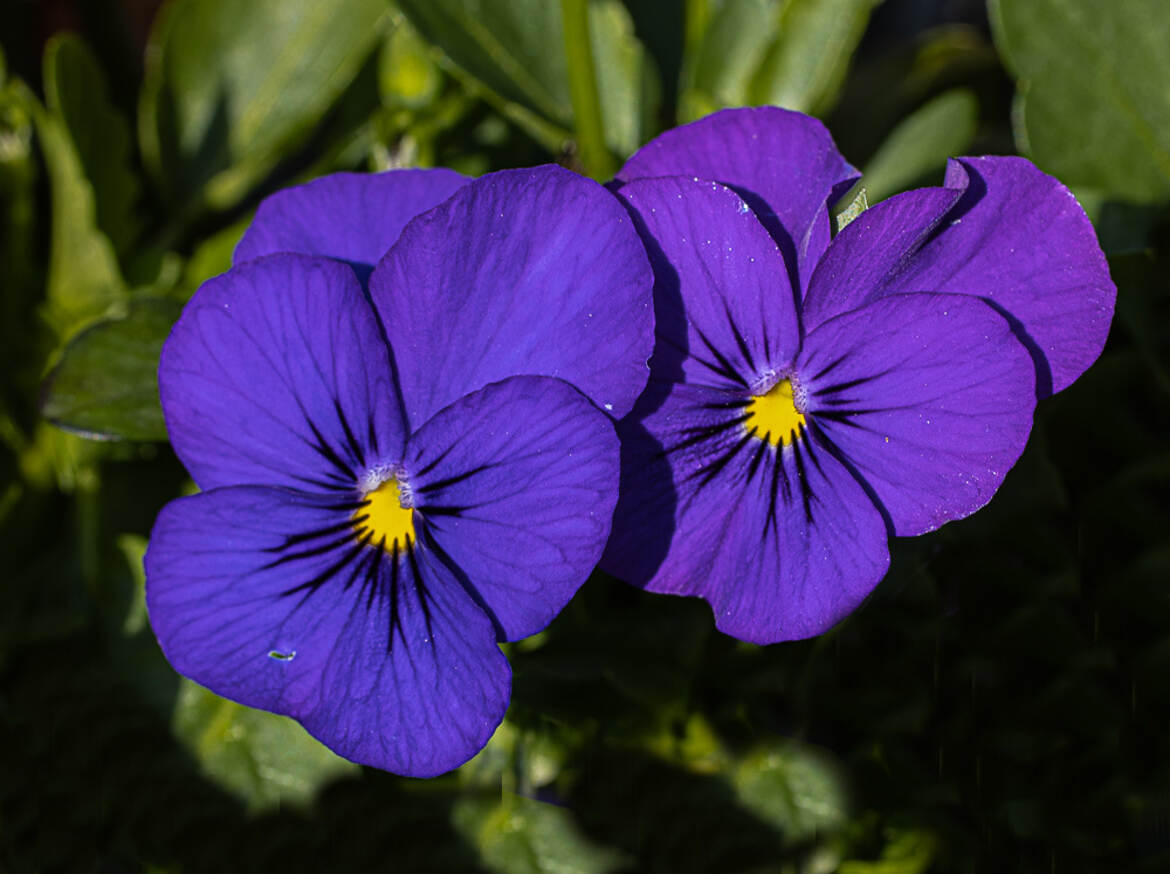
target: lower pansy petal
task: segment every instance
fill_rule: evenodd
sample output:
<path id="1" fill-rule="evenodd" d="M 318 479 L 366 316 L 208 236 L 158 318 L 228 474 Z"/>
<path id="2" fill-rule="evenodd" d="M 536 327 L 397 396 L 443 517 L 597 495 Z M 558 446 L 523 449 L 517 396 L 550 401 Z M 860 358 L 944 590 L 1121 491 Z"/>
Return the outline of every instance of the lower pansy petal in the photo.
<path id="1" fill-rule="evenodd" d="M 171 443 L 196 482 L 204 489 L 230 485 L 269 485 L 313 489 L 353 489 L 364 469 L 401 452 L 405 437 L 388 351 L 376 317 L 351 269 L 331 259 L 296 255 L 275 255 L 242 264 L 204 284 L 184 309 L 162 351 L 159 372 L 160 396 Z"/>
<path id="2" fill-rule="evenodd" d="M 642 417 L 639 410 L 618 425 L 622 443 L 622 486 L 611 539 L 601 564 L 609 573 L 651 591 L 703 597 L 711 604 L 720 631 L 757 644 L 803 638 L 824 632 L 854 609 L 883 577 L 888 566 L 887 531 L 881 514 L 851 473 L 807 429 L 785 446 L 764 437 L 746 410 L 749 399 L 738 393 L 676 383 L 660 406 Z"/>
<path id="3" fill-rule="evenodd" d="M 447 168 L 401 169 L 375 174 L 340 172 L 277 192 L 264 199 L 234 253 L 233 264 L 270 254 L 286 252 L 325 256 L 350 262 L 363 282 L 411 219 L 444 201 L 471 180 Z"/>
<path id="4" fill-rule="evenodd" d="M 423 528 L 434 547 L 494 619 L 501 639 L 516 640 L 542 630 L 574 594 L 595 567 L 609 534 L 618 485 L 619 444 L 611 421 L 574 388 L 556 378 L 514 377 L 470 394 L 438 413 L 410 438 L 404 468 Z"/>
<path id="5" fill-rule="evenodd" d="M 503 715 L 509 695 L 510 671 L 496 644 L 491 622 L 442 564 L 418 548 L 389 551 L 363 541 L 359 535 L 362 504 L 356 494 L 347 503 L 269 487 L 231 487 L 173 501 L 159 514 L 145 559 L 149 616 L 164 653 L 177 670 L 216 693 L 247 705 L 292 716 L 335 752 L 358 762 L 413 776 L 430 776 L 460 765 L 484 745 Z"/>
<path id="6" fill-rule="evenodd" d="M 889 282 L 885 291 L 929 291 L 967 294 L 987 299 L 1012 319 L 1014 328 L 1033 356 L 1037 371 L 1037 393 L 1040 398 L 1065 388 L 1099 356 L 1108 334 L 1117 293 L 1091 223 L 1070 190 L 1021 157 L 992 157 L 953 159 L 947 168 L 946 187 L 962 191 L 962 197 L 935 236 Z"/>
<path id="7" fill-rule="evenodd" d="M 801 388 L 807 395 L 807 415 L 862 477 L 889 516 L 896 535 L 918 535 L 973 512 L 990 499 L 1022 451 L 1030 431 L 1034 406 L 1034 372 L 1030 355 L 1013 334 L 1009 322 L 984 301 L 960 295 L 902 294 L 884 298 L 825 322 L 808 336 L 796 366 Z"/>

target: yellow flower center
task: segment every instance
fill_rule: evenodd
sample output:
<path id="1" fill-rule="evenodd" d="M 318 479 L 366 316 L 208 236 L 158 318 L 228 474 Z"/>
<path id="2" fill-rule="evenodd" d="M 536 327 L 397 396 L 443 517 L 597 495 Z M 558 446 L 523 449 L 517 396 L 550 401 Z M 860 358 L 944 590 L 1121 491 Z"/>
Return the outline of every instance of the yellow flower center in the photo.
<path id="1" fill-rule="evenodd" d="M 781 447 L 793 443 L 805 426 L 805 415 L 796 409 L 793 387 L 789 379 L 782 379 L 764 394 L 753 398 L 746 408 L 747 418 L 743 426 L 749 431 L 755 430 L 755 436 L 775 446 Z"/>
<path id="2" fill-rule="evenodd" d="M 353 517 L 356 531 L 361 538 L 390 552 L 404 552 L 409 549 L 415 537 L 413 507 L 403 506 L 401 489 L 397 478 L 391 477 L 364 496 L 364 505 L 356 510 Z"/>

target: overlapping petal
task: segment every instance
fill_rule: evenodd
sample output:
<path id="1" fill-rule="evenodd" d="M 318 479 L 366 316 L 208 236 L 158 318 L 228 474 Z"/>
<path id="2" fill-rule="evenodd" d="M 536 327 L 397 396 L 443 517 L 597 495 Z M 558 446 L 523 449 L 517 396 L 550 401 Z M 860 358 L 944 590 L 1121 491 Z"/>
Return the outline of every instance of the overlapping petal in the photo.
<path id="1" fill-rule="evenodd" d="M 829 244 L 831 232 L 829 208 L 859 176 L 838 152 L 829 133 L 820 121 L 802 114 L 774 107 L 726 109 L 661 134 L 634 154 L 617 175 L 621 183 L 644 177 L 683 175 L 725 183 L 743 196 L 781 248 L 795 286 L 803 291 L 818 259 Z"/>
<path id="2" fill-rule="evenodd" d="M 963 195 L 936 234 L 886 282 L 885 293 L 926 290 L 974 295 L 985 299 L 1010 316 L 1037 364 L 1037 393 L 1042 397 L 1065 388 L 1100 355 L 1111 323 L 1117 293 L 1090 221 L 1068 188 L 1024 159 L 1017 157 L 960 158 L 949 163 L 945 185 Z"/>
<path id="3" fill-rule="evenodd" d="M 813 421 L 870 488 L 899 536 L 917 535 L 974 512 L 990 499 L 1024 448 L 1030 430 L 1034 405 L 1034 371 L 1028 351 L 1015 339 L 1008 321 L 983 301 L 963 295 L 935 294 L 891 295 L 827 321 L 809 334 L 797 363 L 801 384 L 809 394 L 808 409 Z"/>
<path id="4" fill-rule="evenodd" d="M 610 530 L 618 483 L 618 441 L 611 421 L 574 388 L 556 378 L 516 377 L 485 387 L 441 411 L 412 435 L 404 461 L 418 510 L 434 548 L 466 581 L 467 586 L 495 621 L 502 639 L 516 640 L 543 629 L 576 592 L 598 562 Z"/>
<path id="5" fill-rule="evenodd" d="M 439 168 L 393 170 L 378 174 L 337 173 L 277 192 L 264 199 L 235 251 L 234 264 L 282 251 L 325 256 L 350 262 L 364 282 L 375 265 L 398 238 L 405 225 L 417 215 L 443 202 L 470 180 L 452 170 Z"/>
<path id="6" fill-rule="evenodd" d="M 146 556 L 147 602 L 153 628 L 169 661 L 182 673 L 223 696 L 248 705 L 294 716 L 313 734 L 346 758 L 409 775 L 428 776 L 456 767 L 481 748 L 503 716 L 509 693 L 510 671 L 496 644 L 491 621 L 440 561 L 422 551 L 407 558 L 356 541 L 351 524 L 355 503 L 265 487 L 230 487 L 171 502 L 159 515 Z"/>
<path id="7" fill-rule="evenodd" d="M 414 429 L 461 396 L 512 375 L 555 376 L 570 382 L 616 417 L 628 411 L 645 384 L 653 341 L 652 276 L 644 250 L 622 205 L 602 187 L 564 169 L 548 166 L 490 174 L 467 185 L 441 206 L 413 220 L 370 278 L 370 291 L 395 352 L 408 418 Z"/>
<path id="8" fill-rule="evenodd" d="M 187 306 L 163 349 L 159 374 L 161 401 L 173 447 L 201 489 L 247 484 L 319 489 L 352 488 L 363 468 L 400 452 L 406 437 L 394 384 L 389 354 L 373 312 L 352 270 L 339 262 L 324 258 L 285 254 L 249 261 L 204 284 Z"/>
<path id="9" fill-rule="evenodd" d="M 676 383 L 658 407 L 642 416 L 640 408 L 618 425 L 622 443 L 622 488 L 611 538 L 601 565 L 612 574 L 652 591 L 701 596 L 711 604 L 718 628 L 743 640 L 764 643 L 807 637 L 825 631 L 855 608 L 884 575 L 888 564 L 885 521 L 853 476 L 816 438 L 808 434 L 781 450 L 745 430 L 743 408 L 748 400 L 744 393 Z"/>
<path id="10" fill-rule="evenodd" d="M 960 198 L 960 192 L 946 188 L 922 188 L 896 195 L 865 210 L 837 235 L 816 267 L 804 300 L 803 327 L 806 333 L 831 317 L 857 308 L 887 293 L 890 279 L 904 269 L 939 223 Z M 929 291 L 930 287 L 906 289 L 912 291 Z"/>
<path id="11" fill-rule="evenodd" d="M 620 191 L 638 217 L 639 229 L 649 249 L 655 273 L 655 326 L 657 338 L 653 371 L 660 380 L 668 371 L 693 384 L 747 388 L 762 374 L 790 362 L 800 344 L 796 310 L 779 249 L 744 201 L 733 191 L 718 183 L 679 177 L 634 180 Z"/>

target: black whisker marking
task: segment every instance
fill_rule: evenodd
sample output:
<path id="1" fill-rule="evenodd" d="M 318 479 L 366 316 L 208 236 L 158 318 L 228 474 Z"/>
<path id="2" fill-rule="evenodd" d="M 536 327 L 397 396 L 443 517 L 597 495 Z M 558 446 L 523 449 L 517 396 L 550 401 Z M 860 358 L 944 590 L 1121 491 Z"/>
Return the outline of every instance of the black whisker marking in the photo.
<path id="1" fill-rule="evenodd" d="M 747 382 L 741 377 L 729 361 L 710 341 L 697 325 L 691 325 L 709 352 L 719 364 L 719 368 L 713 368 L 717 373 L 745 388 L 749 387 Z"/>
<path id="2" fill-rule="evenodd" d="M 268 547 L 263 551 L 272 553 L 281 552 L 289 547 L 315 539 L 328 536 L 349 528 L 353 528 L 367 519 L 369 515 L 365 515 L 336 524 L 324 528 L 287 536 L 284 539 L 283 543 L 278 546 Z"/>
<path id="3" fill-rule="evenodd" d="M 338 561 L 329 566 L 326 570 L 309 580 L 299 584 L 285 591 L 283 595 L 289 595 L 302 591 L 314 592 L 325 582 L 332 577 L 342 568 L 354 560 L 365 546 L 359 541 L 351 547 Z"/>
<path id="4" fill-rule="evenodd" d="M 749 463 L 747 474 L 747 480 L 750 482 L 754 477 L 763 459 L 768 452 L 770 445 L 766 441 L 761 439 L 758 446 Z M 750 436 L 755 436 L 758 430 L 754 427 L 749 432 Z"/>
<path id="5" fill-rule="evenodd" d="M 665 448 L 658 453 L 658 457 L 662 457 L 689 447 L 714 437 L 750 419 L 750 414 L 745 413 L 714 425 L 685 429 L 682 433 L 690 435 L 675 445 Z"/>
<path id="6" fill-rule="evenodd" d="M 292 551 L 279 555 L 271 561 L 259 568 L 265 570 L 293 561 L 314 557 L 342 547 L 349 542 L 356 539 L 356 533 L 352 530 L 343 537 L 309 548 L 297 551 Z"/>
<path id="7" fill-rule="evenodd" d="M 753 438 L 753 434 L 749 431 L 741 439 L 714 461 L 692 474 L 692 478 L 702 476 L 697 488 L 701 488 L 710 483 L 738 454 Z"/>
<path id="8" fill-rule="evenodd" d="M 339 422 L 343 430 L 348 447 L 352 455 L 354 462 L 359 466 L 365 465 L 364 453 L 351 428 L 338 400 L 334 397 L 333 404 Z"/>
<path id="9" fill-rule="evenodd" d="M 309 444 L 315 451 L 332 464 L 351 481 L 354 479 L 354 471 L 347 465 L 327 442 L 314 422 L 306 416 L 306 421 L 314 435 L 316 442 Z"/>
<path id="10" fill-rule="evenodd" d="M 745 338 L 736 324 L 725 299 L 723 305 L 725 313 L 728 323 L 740 352 L 748 366 L 750 371 L 755 372 L 756 366 Z"/>
<path id="11" fill-rule="evenodd" d="M 798 484 L 801 494 L 806 523 L 813 524 L 813 518 L 811 507 L 811 494 L 800 443 L 795 441 L 792 445 L 797 472 Z"/>
<path id="12" fill-rule="evenodd" d="M 431 611 L 427 601 L 428 595 L 413 548 L 407 548 L 407 556 L 415 583 L 415 588 L 421 609 L 423 610 L 428 639 L 433 643 L 433 632 Z"/>
<path id="13" fill-rule="evenodd" d="M 485 463 L 462 473 L 455 475 L 420 486 L 414 488 L 415 493 L 427 493 L 440 490 L 447 487 L 460 483 L 496 465 L 489 463 Z"/>

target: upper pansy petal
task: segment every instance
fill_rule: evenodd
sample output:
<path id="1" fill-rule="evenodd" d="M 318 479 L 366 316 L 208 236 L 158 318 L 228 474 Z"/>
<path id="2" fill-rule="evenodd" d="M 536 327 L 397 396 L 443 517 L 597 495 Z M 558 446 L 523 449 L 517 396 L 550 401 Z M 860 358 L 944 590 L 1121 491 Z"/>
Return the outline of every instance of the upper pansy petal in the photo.
<path id="1" fill-rule="evenodd" d="M 661 134 L 635 153 L 616 176 L 621 183 L 643 177 L 684 175 L 721 182 L 735 189 L 746 200 L 783 251 L 795 285 L 803 291 L 813 267 L 829 243 L 831 232 L 829 208 L 860 175 L 839 153 L 826 127 L 816 118 L 775 107 L 726 109 Z"/>
<path id="2" fill-rule="evenodd" d="M 676 383 L 663 403 L 643 417 L 638 410 L 617 426 L 622 440 L 622 485 L 611 538 L 601 564 L 608 572 L 651 591 L 704 597 L 711 604 L 719 629 L 738 638 L 760 644 L 802 638 L 824 632 L 854 609 L 883 577 L 888 566 L 887 534 L 883 517 L 849 471 L 808 432 L 782 449 L 752 433 L 742 412 L 749 399 L 739 392 Z"/>
<path id="3" fill-rule="evenodd" d="M 923 188 L 895 195 L 863 211 L 836 236 L 817 265 L 809 284 L 802 314 L 804 331 L 809 331 L 829 318 L 849 311 L 885 294 L 890 277 L 902 269 L 960 197 L 960 192 L 947 188 Z"/>
<path id="4" fill-rule="evenodd" d="M 239 265 L 204 284 L 188 304 L 164 346 L 159 369 L 160 394 L 171 444 L 201 489 L 248 484 L 352 489 L 366 467 L 401 451 L 405 438 L 388 352 L 374 313 L 351 269 L 334 260 L 297 255 L 274 255 Z"/>
<path id="5" fill-rule="evenodd" d="M 627 412 L 646 383 L 653 341 L 652 278 L 645 251 L 620 202 L 600 185 L 561 168 L 547 166 L 489 174 L 465 186 L 444 204 L 412 221 L 370 278 L 370 290 L 395 352 L 409 421 L 416 428 L 441 409 L 466 394 L 512 375 L 540 375 L 564 378 L 616 417 Z"/>
<path id="6" fill-rule="evenodd" d="M 447 168 L 392 170 L 376 174 L 340 172 L 276 192 L 261 202 L 254 218 L 234 252 L 233 264 L 284 251 L 325 256 L 350 262 L 364 282 L 376 264 L 396 240 L 409 220 L 444 201 L 471 180 Z"/>
<path id="7" fill-rule="evenodd" d="M 887 283 L 886 292 L 928 290 L 984 297 L 1009 316 L 1037 365 L 1037 395 L 1042 397 L 1065 388 L 1098 357 L 1107 337 L 1117 293 L 1090 221 L 1067 187 L 1018 156 L 953 159 L 949 165 L 945 185 L 963 194 L 937 234 Z"/>
<path id="8" fill-rule="evenodd" d="M 866 483 L 889 517 L 896 535 L 918 535 L 973 512 L 990 499 L 1022 451 L 1029 434 L 1034 406 L 1034 369 L 1026 349 L 1016 340 L 1006 319 L 985 302 L 968 296 L 940 294 L 903 294 L 886 297 L 829 320 L 809 334 L 796 366 L 802 388 L 807 394 L 807 414 Z"/>
<path id="9" fill-rule="evenodd" d="M 692 384 L 749 387 L 764 374 L 790 363 L 800 343 L 796 308 L 780 251 L 745 202 L 733 191 L 719 183 L 675 177 L 636 180 L 624 186 L 620 192 L 634 211 L 655 272 L 655 328 L 657 339 L 653 368 L 658 379 L 671 371 Z"/>
<path id="10" fill-rule="evenodd" d="M 435 552 L 444 556 L 495 621 L 502 639 L 517 640 L 543 629 L 566 604 L 595 567 L 609 534 L 618 485 L 619 448 L 612 422 L 571 385 L 548 377 L 513 377 L 470 394 L 441 411 L 411 436 L 404 463 L 418 513 Z"/>
<path id="11" fill-rule="evenodd" d="M 411 554 L 411 560 L 356 541 L 351 518 L 355 506 L 287 490 L 262 487 L 230 487 L 174 501 L 159 514 L 146 555 L 147 603 L 152 626 L 169 661 L 178 671 L 223 696 L 244 704 L 292 716 L 334 751 L 354 761 L 413 776 L 430 776 L 458 766 L 481 748 L 505 713 L 511 673 L 497 646 L 491 622 L 441 563 L 428 556 Z"/>

